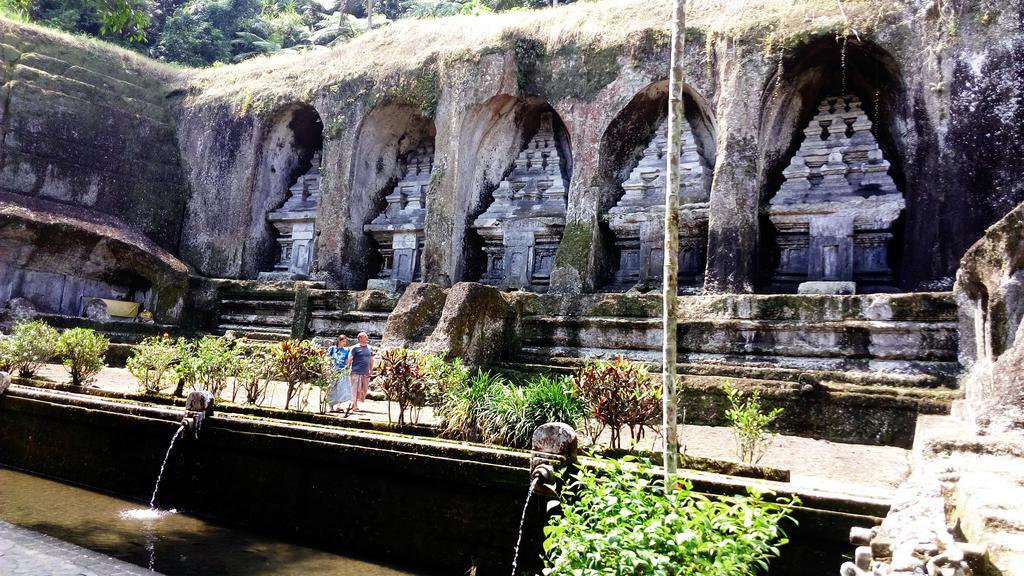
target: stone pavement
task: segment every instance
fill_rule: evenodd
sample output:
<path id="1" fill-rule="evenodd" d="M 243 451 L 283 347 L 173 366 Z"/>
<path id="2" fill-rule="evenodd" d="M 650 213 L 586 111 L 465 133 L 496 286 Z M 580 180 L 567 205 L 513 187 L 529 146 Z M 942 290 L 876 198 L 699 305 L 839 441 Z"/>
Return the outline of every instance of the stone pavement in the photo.
<path id="1" fill-rule="evenodd" d="M 40 533 L 0 521 L 0 575 L 7 576 L 133 576 L 137 575 L 160 576 L 156 573 L 134 565 L 74 545 Z"/>

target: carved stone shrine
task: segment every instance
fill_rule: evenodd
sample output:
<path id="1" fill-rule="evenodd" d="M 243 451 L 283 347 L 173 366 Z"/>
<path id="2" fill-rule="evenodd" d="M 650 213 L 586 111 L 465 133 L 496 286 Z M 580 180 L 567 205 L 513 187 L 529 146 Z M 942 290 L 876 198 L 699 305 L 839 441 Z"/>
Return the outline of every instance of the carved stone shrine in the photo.
<path id="1" fill-rule="evenodd" d="M 648 290 L 660 286 L 663 272 L 664 244 L 664 191 L 667 177 L 665 156 L 667 149 L 668 131 L 667 120 L 663 120 L 659 125 L 639 162 L 622 186 L 625 193 L 615 206 L 609 210 L 605 218 L 614 236 L 614 241 L 619 254 L 619 262 L 610 289 L 615 290 L 641 289 Z M 699 290 L 702 285 L 705 266 L 708 226 L 708 208 L 712 171 L 688 123 L 683 123 L 680 165 L 680 242 L 678 279 L 680 290 L 684 292 Z"/>
<path id="2" fill-rule="evenodd" d="M 488 209 L 475 220 L 472 226 L 483 238 L 487 265 L 480 282 L 505 288 L 544 291 L 549 285 L 555 256 L 565 226 L 567 181 L 555 140 L 551 113 L 545 113 L 541 118 L 540 128 L 516 159 L 511 173 L 502 181 L 494 192 L 494 199 Z"/>
<path id="3" fill-rule="evenodd" d="M 861 102 L 854 96 L 825 98 L 804 133 L 806 138 L 783 173 L 785 181 L 770 203 L 768 215 L 778 232 L 780 261 L 772 280 L 772 289 L 785 292 L 818 293 L 852 293 L 856 291 L 887 291 L 892 286 L 892 274 L 888 261 L 888 245 L 892 237 L 891 227 L 905 207 L 905 201 L 888 172 L 890 164 L 885 158 L 872 131 L 872 123 L 861 108 Z"/>
<path id="4" fill-rule="evenodd" d="M 421 279 L 420 257 L 424 240 L 424 229 L 426 197 L 429 188 L 434 165 L 434 151 L 432 146 L 423 146 L 410 153 L 406 159 L 402 178 L 386 198 L 387 206 L 372 222 L 364 226 L 364 231 L 372 235 L 378 244 L 383 263 L 377 278 L 369 281 L 369 288 L 394 288 Z"/>
<path id="5" fill-rule="evenodd" d="M 281 207 L 269 212 L 267 218 L 278 231 L 279 256 L 272 272 L 264 272 L 259 275 L 259 280 L 288 280 L 305 278 L 309 276 L 315 252 L 316 231 L 314 225 L 320 202 L 320 173 L 321 155 L 319 151 L 313 155 L 311 169 L 299 178 L 289 189 L 289 195 Z"/>

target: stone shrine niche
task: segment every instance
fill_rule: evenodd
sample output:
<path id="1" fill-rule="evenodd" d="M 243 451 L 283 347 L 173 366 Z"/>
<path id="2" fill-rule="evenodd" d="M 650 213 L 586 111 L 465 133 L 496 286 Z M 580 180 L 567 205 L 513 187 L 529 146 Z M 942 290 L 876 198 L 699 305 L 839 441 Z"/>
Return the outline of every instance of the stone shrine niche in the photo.
<path id="1" fill-rule="evenodd" d="M 273 272 L 260 272 L 259 280 L 288 280 L 303 279 L 309 277 L 315 253 L 316 232 L 314 224 L 320 204 L 321 154 L 318 150 L 313 156 L 311 168 L 304 174 L 289 188 L 287 197 L 283 205 L 267 214 L 267 220 L 276 228 L 279 250 Z"/>
<path id="2" fill-rule="evenodd" d="M 568 179 L 564 169 L 565 164 L 556 145 L 552 112 L 547 112 L 541 115 L 539 129 L 514 161 L 513 169 L 493 193 L 493 203 L 471 224 L 483 240 L 486 266 L 480 282 L 503 288 L 542 291 L 548 287 L 556 253 L 565 227 Z"/>
<path id="3" fill-rule="evenodd" d="M 407 156 L 400 181 L 386 198 L 386 208 L 372 221 L 364 226 L 364 231 L 370 234 L 378 244 L 382 262 L 381 269 L 376 279 L 369 280 L 368 288 L 386 289 L 393 290 L 402 285 L 421 280 L 420 258 L 424 241 L 424 229 L 427 195 L 434 167 L 434 150 L 431 144 L 414 150 Z"/>
<path id="4" fill-rule="evenodd" d="M 893 236 L 892 226 L 905 207 L 905 201 L 888 172 L 890 164 L 883 156 L 869 120 L 856 96 L 826 97 L 805 131 L 805 139 L 783 173 L 785 180 L 777 194 L 769 202 L 768 217 L 778 232 L 780 262 L 772 278 L 772 290 L 809 293 L 848 293 L 892 290 L 893 279 L 888 260 L 888 245 Z"/>
<path id="5" fill-rule="evenodd" d="M 664 253 L 664 191 L 666 183 L 666 160 L 668 127 L 666 118 L 658 126 L 641 159 L 622 186 L 624 194 L 604 218 L 612 232 L 619 256 L 618 266 L 609 289 L 619 291 L 632 289 L 651 290 L 661 285 Z M 683 124 L 680 164 L 680 241 L 678 281 L 681 292 L 695 292 L 702 287 L 705 264 L 708 229 L 708 209 L 712 172 L 700 143 L 695 137 L 688 121 Z"/>

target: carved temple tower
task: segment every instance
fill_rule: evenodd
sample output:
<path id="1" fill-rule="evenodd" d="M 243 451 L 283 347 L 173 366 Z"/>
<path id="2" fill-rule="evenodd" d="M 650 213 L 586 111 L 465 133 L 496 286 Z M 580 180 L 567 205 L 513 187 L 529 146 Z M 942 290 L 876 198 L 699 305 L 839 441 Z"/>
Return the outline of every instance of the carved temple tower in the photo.
<path id="1" fill-rule="evenodd" d="M 426 213 L 426 200 L 434 165 L 434 151 L 432 146 L 425 146 L 415 150 L 407 157 L 402 177 L 391 193 L 386 197 L 387 207 L 372 222 L 364 226 L 364 231 L 372 235 L 379 245 L 383 264 L 377 278 L 371 279 L 368 286 L 374 288 L 393 289 L 421 278 L 420 257 L 424 240 L 424 225 Z"/>
<path id="2" fill-rule="evenodd" d="M 506 288 L 545 291 L 549 285 L 555 255 L 565 228 L 567 180 L 562 161 L 556 145 L 551 112 L 542 115 L 539 130 L 515 160 L 513 169 L 507 178 L 501 181 L 493 195 L 494 199 L 489 208 L 473 222 L 472 227 L 483 237 L 487 266 L 480 282 Z"/>
<path id="3" fill-rule="evenodd" d="M 615 206 L 604 217 L 614 235 L 614 241 L 619 253 L 618 267 L 610 288 L 614 290 L 627 290 L 635 287 L 647 290 L 660 286 L 663 270 L 664 244 L 664 189 L 666 182 L 667 120 L 663 120 L 658 126 L 653 137 L 639 162 L 622 186 L 625 193 Z M 687 121 L 683 126 L 680 165 L 680 225 L 679 286 L 681 291 L 697 291 L 702 286 L 705 267 L 708 226 L 708 209 L 712 172 L 702 149 Z"/>
<path id="4" fill-rule="evenodd" d="M 891 227 L 905 207 L 905 201 L 888 172 L 890 166 L 871 131 L 872 124 L 861 108 L 861 102 L 854 96 L 825 98 L 805 131 L 804 141 L 783 173 L 785 180 L 777 194 L 770 200 L 768 214 L 778 233 L 780 261 L 772 280 L 774 290 L 827 293 L 853 293 L 857 291 L 884 291 L 892 287 L 892 274 L 888 260 L 888 245 L 892 237 Z"/>
<path id="5" fill-rule="evenodd" d="M 279 256 L 272 272 L 263 272 L 258 275 L 260 280 L 289 280 L 305 278 L 309 276 L 315 253 L 316 230 L 314 225 L 320 202 L 320 174 L 321 154 L 317 151 L 313 156 L 311 169 L 300 177 L 289 189 L 289 194 L 282 206 L 269 212 L 267 218 L 278 232 Z"/>

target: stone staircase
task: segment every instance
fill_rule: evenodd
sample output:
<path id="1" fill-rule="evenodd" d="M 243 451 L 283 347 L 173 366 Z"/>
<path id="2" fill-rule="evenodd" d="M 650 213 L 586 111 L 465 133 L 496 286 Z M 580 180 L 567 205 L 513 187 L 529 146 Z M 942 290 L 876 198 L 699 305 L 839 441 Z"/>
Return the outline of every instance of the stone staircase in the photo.
<path id="1" fill-rule="evenodd" d="M 219 299 L 216 331 L 222 334 L 229 331 L 254 339 L 274 341 L 288 339 L 291 335 L 294 316 L 293 311 L 295 296 L 294 290 L 281 289 L 276 291 L 262 290 L 257 292 L 240 290 L 226 292 Z"/>

